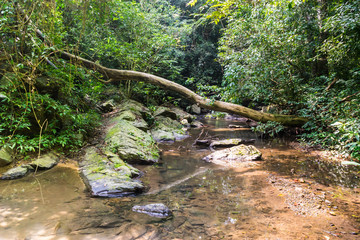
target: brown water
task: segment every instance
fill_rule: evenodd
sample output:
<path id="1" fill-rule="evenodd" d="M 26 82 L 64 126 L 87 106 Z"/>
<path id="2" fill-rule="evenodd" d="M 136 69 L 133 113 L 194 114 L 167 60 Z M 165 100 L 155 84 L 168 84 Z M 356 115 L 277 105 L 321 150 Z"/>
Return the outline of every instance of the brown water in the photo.
<path id="1" fill-rule="evenodd" d="M 170 145 L 162 144 L 163 153 L 161 162 L 153 166 L 140 166 L 144 174 L 143 181 L 151 186 L 148 192 L 137 197 L 112 199 L 89 198 L 75 167 L 71 164 L 60 165 L 48 171 L 17 180 L 0 182 L 0 239 L 62 239 L 216 239 L 359 239 L 360 219 L 359 169 L 319 161 L 314 157 L 290 148 L 287 140 L 265 141 L 257 140 L 255 144 L 264 155 L 264 161 L 256 165 L 246 164 L 235 169 L 228 169 L 204 162 L 200 159 L 211 151 L 194 147 L 193 143 L 200 133 L 201 129 L 192 131 L 192 138 Z M 228 129 L 227 125 L 235 122 L 207 120 L 208 126 L 203 133 L 223 139 L 238 137 L 249 139 L 256 138 L 251 131 L 240 129 Z M 138 204 L 159 203 L 165 203 L 173 212 L 173 218 L 164 220 L 131 211 L 132 206 Z"/>

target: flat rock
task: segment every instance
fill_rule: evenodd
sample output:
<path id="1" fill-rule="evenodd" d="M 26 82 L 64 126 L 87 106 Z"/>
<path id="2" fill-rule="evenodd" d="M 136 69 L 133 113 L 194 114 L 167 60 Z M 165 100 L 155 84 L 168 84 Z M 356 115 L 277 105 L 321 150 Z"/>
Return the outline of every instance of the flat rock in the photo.
<path id="1" fill-rule="evenodd" d="M 141 205 L 137 205 L 133 206 L 132 211 L 142 213 L 144 213 L 150 216 L 160 218 L 166 218 L 172 215 L 172 214 L 168 207 L 161 203 L 153 203 L 155 204 Z"/>
<path id="2" fill-rule="evenodd" d="M 215 147 L 224 148 L 231 147 L 246 143 L 254 143 L 255 141 L 255 139 L 248 139 L 234 138 L 234 139 L 216 140 L 215 140 L 210 143 L 210 148 L 217 148 Z"/>
<path id="3" fill-rule="evenodd" d="M 57 164 L 59 160 L 59 156 L 56 154 L 52 152 L 51 152 L 41 156 L 37 159 L 31 162 L 30 165 L 32 167 L 35 169 L 49 169 L 53 167 Z"/>
<path id="4" fill-rule="evenodd" d="M 107 146 L 107 149 L 116 154 L 122 159 L 131 163 L 154 163 L 158 161 L 160 157 L 159 151 L 156 146 L 156 142 L 150 134 L 134 126 L 132 122 L 121 119 L 116 121 L 114 125 L 107 129 L 105 138 L 105 142 Z"/>
<path id="5" fill-rule="evenodd" d="M 0 167 L 6 166 L 7 165 L 11 163 L 12 163 L 13 159 L 11 155 L 11 153 L 10 149 L 6 148 L 7 147 L 2 147 L 0 150 Z"/>
<path id="6" fill-rule="evenodd" d="M 250 146 L 244 145 L 239 145 L 233 147 L 213 152 L 213 153 L 203 158 L 203 160 L 217 164 L 227 166 L 232 166 L 237 163 L 245 162 L 250 161 L 261 160 L 262 153 L 261 155 L 261 153 L 258 149 L 251 145 Z"/>
<path id="7" fill-rule="evenodd" d="M 29 172 L 35 170 L 29 165 L 21 165 L 14 168 L 9 169 L 9 170 L 2 174 L 2 175 L 0 178 L 1 179 L 5 180 L 9 180 L 23 177 Z"/>
<path id="8" fill-rule="evenodd" d="M 139 170 L 126 163 L 116 155 L 110 152 L 105 152 L 104 154 L 100 154 L 96 148 L 92 147 L 85 150 L 86 153 L 84 158 L 80 164 L 80 174 L 84 181 L 92 196 L 97 197 L 120 197 L 142 192 L 144 190 L 144 186 L 140 180 L 133 179 L 139 175 Z"/>

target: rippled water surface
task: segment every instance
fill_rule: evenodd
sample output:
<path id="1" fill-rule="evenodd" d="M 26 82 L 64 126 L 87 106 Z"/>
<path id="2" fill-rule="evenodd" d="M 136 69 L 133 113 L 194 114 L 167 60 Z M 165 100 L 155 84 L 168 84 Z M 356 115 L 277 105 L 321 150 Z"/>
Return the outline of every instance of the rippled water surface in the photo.
<path id="1" fill-rule="evenodd" d="M 210 153 L 210 149 L 194 147 L 194 139 L 212 136 L 219 139 L 236 138 L 252 139 L 257 137 L 246 128 L 229 129 L 228 125 L 241 123 L 226 121 L 206 120 L 207 128 L 192 130 L 190 138 L 173 144 L 161 144 L 162 161 L 152 166 L 137 166 L 145 173 L 142 179 L 149 187 L 147 193 L 134 197 L 111 199 L 89 198 L 75 167 L 70 164 L 60 165 L 48 171 L 17 180 L 0 182 L 0 239 L 154 239 L 331 239 L 341 237 L 345 239 L 357 239 L 359 230 L 360 212 L 356 207 L 360 202 L 358 189 L 359 179 L 359 169 L 321 162 L 310 156 L 290 148 L 286 140 L 266 141 L 256 140 L 255 145 L 263 153 L 264 161 L 255 166 L 247 165 L 234 169 L 228 169 L 204 162 L 200 159 Z M 130 211 L 133 205 L 148 203 L 165 203 L 173 212 L 173 218 L 161 219 Z M 312 198 L 316 199 L 314 208 Z"/>

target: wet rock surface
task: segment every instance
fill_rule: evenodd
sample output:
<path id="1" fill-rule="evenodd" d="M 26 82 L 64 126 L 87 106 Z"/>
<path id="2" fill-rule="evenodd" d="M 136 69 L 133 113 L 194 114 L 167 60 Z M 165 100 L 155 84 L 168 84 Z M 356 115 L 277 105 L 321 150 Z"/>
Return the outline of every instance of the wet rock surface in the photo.
<path id="1" fill-rule="evenodd" d="M 20 178 L 26 176 L 29 172 L 34 171 L 33 167 L 32 167 L 29 165 L 21 165 L 10 169 L 1 175 L 0 179 L 7 180 L 15 179 Z"/>
<path id="2" fill-rule="evenodd" d="M 258 149 L 251 145 L 250 146 L 244 145 L 241 145 L 233 147 L 222 150 L 216 151 L 213 153 L 203 158 L 203 160 L 217 164 L 227 166 L 232 166 L 237 163 L 250 161 L 261 160 L 262 153 L 261 155 L 261 153 Z"/>
<path id="3" fill-rule="evenodd" d="M 110 152 L 106 152 L 102 154 L 95 148 L 88 148 L 84 158 L 80 165 L 80 172 L 85 184 L 90 191 L 91 195 L 95 197 L 119 197 L 142 192 L 144 190 L 144 186 L 140 180 L 133 178 L 139 176 L 139 170 L 126 163 L 116 155 Z"/>
<path id="4" fill-rule="evenodd" d="M 24 177 L 30 172 L 40 170 L 47 170 L 52 168 L 58 164 L 59 160 L 59 155 L 54 152 L 50 152 L 43 155 L 42 155 L 29 163 L 30 164 L 23 164 L 12 168 L 8 170 L 1 175 L 0 179 L 7 180 L 15 179 Z"/>
<path id="5" fill-rule="evenodd" d="M 296 152 L 276 141 L 256 142 L 256 147 L 262 150 L 264 161 L 254 167 L 224 168 L 201 161 L 211 150 L 191 147 L 201 129 L 192 129 L 193 137 L 181 142 L 159 145 L 163 149 L 162 160 L 159 164 L 143 166 L 150 186 L 168 186 L 200 167 L 206 167 L 205 171 L 155 194 L 121 198 L 90 198 L 84 191 L 84 187 L 76 170 L 61 163 L 52 169 L 38 175 L 36 179 L 32 177 L 11 181 L 0 181 L 0 206 L 1 238 L 5 240 L 22 239 L 88 239 L 200 239 L 354 239 L 359 239 L 359 188 L 344 188 L 341 182 L 336 185 L 315 183 L 315 178 L 309 175 L 305 177 L 292 175 L 310 171 L 304 165 L 298 163 L 309 158 L 305 153 Z M 326 211 L 311 215 L 296 214 L 285 199 L 295 191 L 300 193 L 290 203 L 300 207 L 305 203 L 308 188 L 317 195 L 325 193 L 325 198 L 319 196 L 323 207 Z M 168 219 L 157 218 L 131 211 L 134 205 L 143 205 L 149 203 L 165 203 L 173 212 L 172 218 Z M 226 138 L 243 138 L 245 133 L 241 130 L 227 129 L 228 124 L 220 124 L 209 135 L 227 133 Z M 327 168 L 313 168 L 311 175 L 323 170 L 328 178 L 334 178 Z M 274 173 L 278 178 L 269 180 L 269 172 Z M 282 160 L 281 165 L 271 161 L 272 157 L 276 161 Z M 41 198 L 40 185 L 43 193 L 44 203 Z M 109 158 L 104 151 L 100 154 Z M 279 171 L 283 166 L 287 171 Z M 295 184 L 288 185 L 287 180 Z M 267 167 L 268 162 L 273 168 Z M 341 175 L 348 174 L 341 171 Z M 306 208 L 311 212 L 313 208 Z M 254 137 L 246 135 L 250 139 Z"/>
<path id="6" fill-rule="evenodd" d="M 143 213 L 153 217 L 162 218 L 166 218 L 171 216 L 172 214 L 172 213 L 169 208 L 165 205 L 161 203 L 152 203 L 154 204 L 140 205 L 135 205 L 132 209 L 132 211 L 140 213 Z"/>

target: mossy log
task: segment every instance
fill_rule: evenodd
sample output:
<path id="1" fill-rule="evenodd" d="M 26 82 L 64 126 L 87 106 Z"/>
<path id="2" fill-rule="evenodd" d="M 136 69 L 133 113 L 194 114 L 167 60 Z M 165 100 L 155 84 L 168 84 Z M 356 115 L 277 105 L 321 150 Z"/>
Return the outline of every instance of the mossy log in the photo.
<path id="1" fill-rule="evenodd" d="M 176 92 L 192 102 L 196 103 L 199 106 L 206 109 L 240 115 L 254 120 L 260 122 L 266 122 L 271 121 L 278 122 L 286 126 L 301 126 L 306 123 L 308 119 L 301 117 L 290 115 L 285 115 L 265 113 L 261 112 L 242 106 L 236 104 L 219 101 L 215 101 L 202 97 L 185 87 L 181 85 L 161 77 L 146 73 L 134 71 L 113 69 L 104 67 L 99 64 L 66 52 L 61 52 L 61 58 L 76 62 L 88 68 L 98 72 L 110 79 L 108 82 L 127 80 L 143 82 L 158 86 L 164 89 Z"/>

